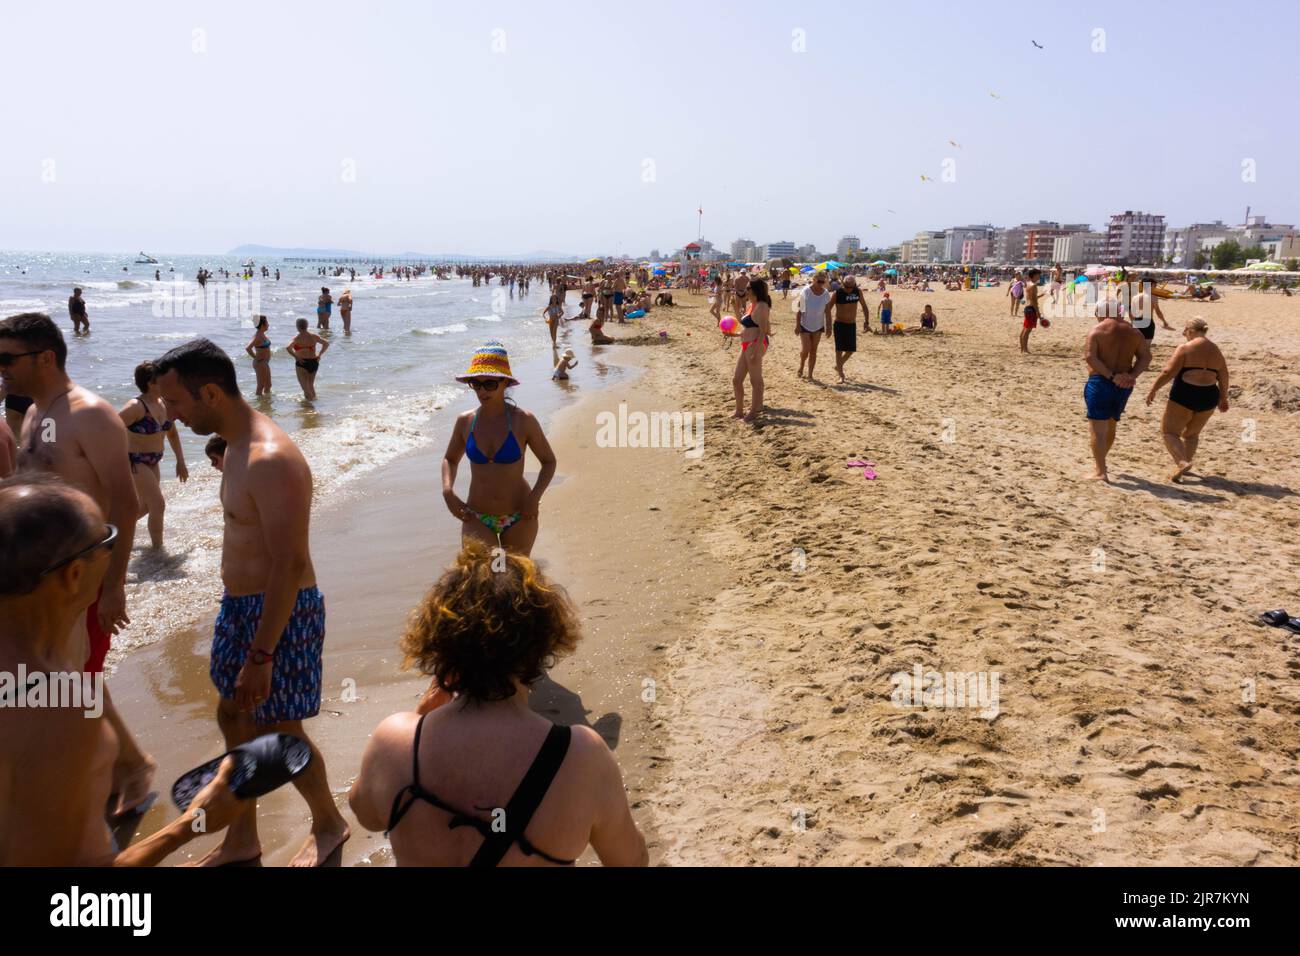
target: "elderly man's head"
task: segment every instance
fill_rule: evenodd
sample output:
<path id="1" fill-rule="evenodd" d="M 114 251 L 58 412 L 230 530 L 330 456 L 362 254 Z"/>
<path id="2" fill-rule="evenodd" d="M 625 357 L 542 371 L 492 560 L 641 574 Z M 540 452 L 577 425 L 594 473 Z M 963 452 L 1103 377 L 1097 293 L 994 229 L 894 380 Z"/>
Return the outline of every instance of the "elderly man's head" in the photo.
<path id="1" fill-rule="evenodd" d="M 87 494 L 48 474 L 23 474 L 0 482 L 0 565 L 5 571 L 0 577 L 0 608 L 22 603 L 35 603 L 61 607 L 74 616 L 94 602 L 105 571 L 116 530 L 105 524 L 101 510 Z"/>

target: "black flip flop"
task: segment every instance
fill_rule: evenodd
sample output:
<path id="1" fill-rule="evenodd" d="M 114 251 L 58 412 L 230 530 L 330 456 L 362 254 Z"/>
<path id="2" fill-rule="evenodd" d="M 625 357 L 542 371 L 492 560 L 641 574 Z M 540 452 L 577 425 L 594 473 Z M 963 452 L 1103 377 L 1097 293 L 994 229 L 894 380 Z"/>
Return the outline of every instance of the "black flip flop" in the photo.
<path id="1" fill-rule="evenodd" d="M 1259 620 L 1264 623 L 1276 627 L 1285 625 L 1291 618 L 1287 611 L 1282 609 L 1268 611 L 1259 615 Z"/>
<path id="2" fill-rule="evenodd" d="M 1291 633 L 1300 634 L 1300 617 L 1291 617 L 1281 625 L 1285 629 L 1291 632 Z"/>
<path id="3" fill-rule="evenodd" d="M 231 790 L 240 798 L 249 799 L 262 796 L 291 781 L 306 769 L 311 759 L 311 750 L 306 742 L 290 734 L 267 734 L 232 749 L 226 753 L 182 775 L 173 785 L 171 796 L 178 809 L 185 811 L 198 793 L 212 781 L 226 756 L 234 757 L 237 765 L 231 778 Z"/>

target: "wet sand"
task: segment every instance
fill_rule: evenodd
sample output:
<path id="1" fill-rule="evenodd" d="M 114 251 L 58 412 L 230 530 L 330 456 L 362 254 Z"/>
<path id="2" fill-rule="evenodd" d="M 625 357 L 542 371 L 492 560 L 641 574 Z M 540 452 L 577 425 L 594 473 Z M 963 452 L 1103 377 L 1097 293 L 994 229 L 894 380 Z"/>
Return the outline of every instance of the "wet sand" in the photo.
<path id="1" fill-rule="evenodd" d="M 561 662 L 533 691 L 533 707 L 559 723 L 590 723 L 616 750 L 641 824 L 650 834 L 652 820 L 642 801 L 651 770 L 663 757 L 647 680 L 663 681 L 663 658 L 674 622 L 717 589 L 708 577 L 693 574 L 688 543 L 673 534 L 692 495 L 673 476 L 680 453 L 596 448 L 594 415 L 623 401 L 652 404 L 639 380 L 645 350 L 625 346 L 593 348 L 577 341 L 580 325 L 571 331 L 581 364 L 568 385 L 546 381 L 544 368 L 532 367 L 517 400 L 542 416 L 561 467 L 544 500 L 543 524 L 534 553 L 547 573 L 567 587 L 579 607 L 584 636 L 575 657 Z M 345 805 L 369 733 L 386 715 L 416 706 L 428 683 L 417 674 L 400 672 L 396 643 L 407 614 L 451 559 L 459 540 L 459 524 L 446 511 L 439 492 L 443 435 L 436 442 L 367 476 L 361 488 L 337 501 L 315 503 L 311 546 L 320 586 L 328 604 L 322 713 L 306 726 L 326 760 L 332 788 L 354 834 L 338 860 L 344 865 L 385 865 L 392 862 L 385 838 L 361 831 Z M 200 626 L 130 654 L 110 678 L 114 698 L 142 743 L 162 765 L 161 786 L 223 749 L 214 719 L 217 696 L 206 673 L 214 608 Z M 259 827 L 267 866 L 286 865 L 305 836 L 308 820 L 304 804 L 291 787 L 259 801 Z M 175 813 L 165 797 L 141 822 L 142 834 L 160 826 Z M 199 858 L 216 842 L 216 837 L 195 841 L 168 863 Z M 629 561 L 628 537 L 650 543 Z M 468 467 L 462 466 L 458 487 L 468 483 Z"/>

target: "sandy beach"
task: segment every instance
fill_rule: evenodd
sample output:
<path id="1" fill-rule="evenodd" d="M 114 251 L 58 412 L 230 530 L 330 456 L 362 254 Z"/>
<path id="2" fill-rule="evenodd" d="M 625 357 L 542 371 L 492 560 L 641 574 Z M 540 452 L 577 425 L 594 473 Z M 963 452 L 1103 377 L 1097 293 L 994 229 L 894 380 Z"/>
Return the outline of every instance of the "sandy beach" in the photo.
<path id="1" fill-rule="evenodd" d="M 894 293 L 896 317 L 911 326 L 925 301 L 936 306 L 940 336 L 862 336 L 845 386 L 834 386 L 833 356 L 823 343 L 816 385 L 799 380 L 789 301 L 777 299 L 767 361 L 768 413 L 753 427 L 732 421 L 730 382 L 737 346 L 718 335 L 700 296 L 612 332 L 620 344 L 592 349 L 576 322 L 569 333 L 581 361 L 570 402 L 547 427 L 561 464 L 534 555 L 579 604 L 585 639 L 533 694 L 533 707 L 562 723 L 588 722 L 614 747 L 655 864 L 1284 864 L 1296 860 L 1295 745 L 1300 687 L 1294 637 L 1253 620 L 1294 595 L 1294 448 L 1300 441 L 1300 303 L 1232 290 L 1220 304 L 1165 303 L 1171 325 L 1202 314 L 1233 368 L 1232 410 L 1208 425 L 1193 475 L 1176 487 L 1157 430 L 1163 397 L 1147 408 L 1141 381 L 1112 452 L 1112 484 L 1089 482 L 1081 349 L 1090 319 L 1060 318 L 1019 357 L 1002 288 L 975 292 Z M 381 469 L 348 507 L 318 503 L 312 545 L 330 609 L 323 716 L 312 726 L 342 807 L 369 730 L 389 712 L 414 706 L 424 682 L 397 671 L 396 639 L 406 612 L 450 558 L 455 528 L 435 492 L 440 443 Z M 111 684 L 123 710 L 145 739 L 167 770 L 196 764 L 218 746 L 206 669 L 207 630 L 200 627 L 126 661 Z M 894 705 L 892 674 L 926 671 L 997 674 L 997 712 Z M 705 449 L 604 447 L 597 416 L 627 411 L 703 413 Z M 266 866 L 288 861 L 306 824 L 305 805 L 288 789 L 262 801 Z M 386 840 L 355 827 L 343 865 L 390 863 Z M 1159 332 L 1154 369 L 1170 354 L 1176 333 Z M 845 466 L 854 457 L 874 463 L 875 481 Z M 587 389 L 595 360 L 612 380 Z M 145 832 L 171 815 L 157 808 L 145 818 Z"/>
<path id="2" fill-rule="evenodd" d="M 703 314 L 678 309 L 672 360 L 653 364 L 647 379 L 665 396 L 707 415 L 707 453 L 686 468 L 704 487 L 693 532 L 725 568 L 729 584 L 704 605 L 670 648 L 664 768 L 651 797 L 666 864 L 1287 864 L 1296 860 L 1295 749 L 1300 683 L 1295 636 L 1254 622 L 1258 612 L 1295 602 L 1295 448 L 1300 439 L 1300 302 L 1233 290 L 1219 303 L 1164 302 L 1171 326 L 1203 314 L 1233 369 L 1232 410 L 1208 425 L 1192 477 L 1175 487 L 1157 429 L 1164 396 L 1149 408 L 1140 401 L 1152 379 L 1140 380 L 1111 457 L 1112 484 L 1081 480 L 1089 469 L 1081 346 L 1092 320 L 1068 317 L 1033 335 L 1031 356 L 1018 356 L 1004 288 L 974 292 L 894 293 L 896 318 L 912 326 L 926 301 L 940 314 L 940 336 L 862 337 L 845 386 L 809 384 L 794 377 L 799 357 L 786 301 L 775 302 L 773 343 L 765 361 L 769 412 L 756 428 L 730 422 L 730 375 L 735 359 Z M 924 670 L 998 673 L 1001 707 L 993 720 L 974 711 L 894 706 L 891 674 Z M 1157 371 L 1181 337 L 1161 330 L 1154 345 Z M 855 457 L 875 463 L 874 482 L 844 464 Z M 833 358 L 823 343 L 818 378 L 834 381 Z"/>

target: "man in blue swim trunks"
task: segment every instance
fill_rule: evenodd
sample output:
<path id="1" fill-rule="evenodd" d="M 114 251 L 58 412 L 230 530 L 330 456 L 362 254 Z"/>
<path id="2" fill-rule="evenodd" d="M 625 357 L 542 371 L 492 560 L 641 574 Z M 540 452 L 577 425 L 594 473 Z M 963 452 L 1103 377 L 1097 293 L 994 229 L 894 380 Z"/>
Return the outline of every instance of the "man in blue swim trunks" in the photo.
<path id="1" fill-rule="evenodd" d="M 1106 457 L 1115 439 L 1117 425 L 1137 379 L 1148 367 L 1152 360 L 1149 342 L 1127 320 L 1107 315 L 1099 306 L 1099 321 L 1087 337 L 1085 345 L 1085 361 L 1091 373 L 1085 385 L 1084 392 L 1095 470 L 1089 479 L 1107 481 Z"/>
<path id="2" fill-rule="evenodd" d="M 218 434 L 227 441 L 220 495 L 224 512 L 222 577 L 225 588 L 212 642 L 210 675 L 220 694 L 217 716 L 228 749 L 267 733 L 285 732 L 308 742 L 313 758 L 304 772 L 293 781 L 312 814 L 312 832 L 290 865 L 307 867 L 321 865 L 351 835 L 330 791 L 323 758 L 303 729 L 303 720 L 316 716 L 320 708 L 325 609 L 309 551 L 309 524 L 312 489 L 311 468 L 290 438 L 269 418 L 251 408 L 239 392 L 233 362 L 208 339 L 197 339 L 170 351 L 157 362 L 157 380 L 170 412 L 199 435 Z M 229 828 L 221 845 L 201 861 L 204 866 L 256 860 L 262 854 L 256 826 L 256 804 L 251 804 Z"/>

